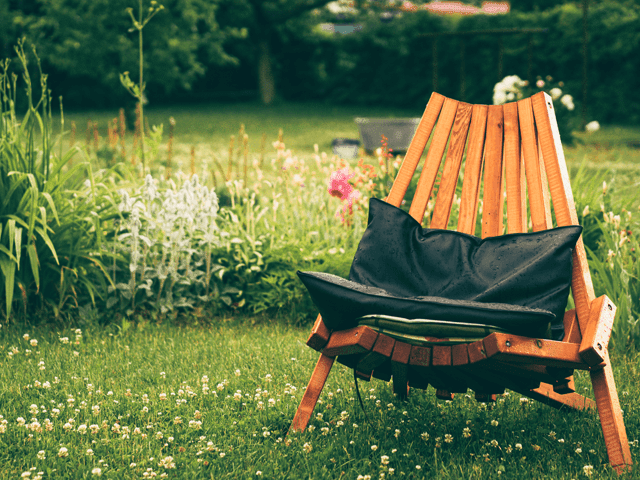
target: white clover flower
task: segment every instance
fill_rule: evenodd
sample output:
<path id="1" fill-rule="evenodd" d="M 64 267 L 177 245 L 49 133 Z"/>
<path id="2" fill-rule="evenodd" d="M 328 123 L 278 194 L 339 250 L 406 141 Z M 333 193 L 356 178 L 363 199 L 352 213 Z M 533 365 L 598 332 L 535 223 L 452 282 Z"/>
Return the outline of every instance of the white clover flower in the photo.
<path id="1" fill-rule="evenodd" d="M 101 468 L 97 467 L 95 468 L 93 468 L 91 472 L 93 476 L 94 475 L 96 476 L 100 476 L 102 475 L 102 471 Z"/>
<path id="2" fill-rule="evenodd" d="M 44 450 L 40 450 L 37 454 L 37 459 L 40 460 L 44 460 L 46 459 L 45 452 Z"/>
<path id="3" fill-rule="evenodd" d="M 61 447 L 57 455 L 61 458 L 64 458 L 68 456 L 68 449 L 65 447 Z"/>

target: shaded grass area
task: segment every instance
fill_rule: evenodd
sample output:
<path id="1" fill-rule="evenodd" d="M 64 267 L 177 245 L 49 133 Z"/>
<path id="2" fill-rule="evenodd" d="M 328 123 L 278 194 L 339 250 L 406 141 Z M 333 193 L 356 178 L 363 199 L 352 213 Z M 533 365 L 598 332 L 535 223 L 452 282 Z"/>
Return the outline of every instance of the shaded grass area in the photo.
<path id="1" fill-rule="evenodd" d="M 299 153 L 309 153 L 313 151 L 314 144 L 318 144 L 321 150 L 330 150 L 332 139 L 341 137 L 360 138 L 354 117 L 419 117 L 423 114 L 424 105 L 411 110 L 376 107 L 337 106 L 318 103 L 282 103 L 271 106 L 266 106 L 255 103 L 235 103 L 231 104 L 208 104 L 144 108 L 150 126 L 164 124 L 165 138 L 171 116 L 176 120 L 175 134 L 177 142 L 192 143 L 209 142 L 217 148 L 224 148 L 228 145 L 230 136 L 237 135 L 241 124 L 245 125 L 246 132 L 250 135 L 250 149 L 256 152 L 260 147 L 262 133 L 266 133 L 269 149 L 271 143 L 278 138 L 278 129 L 283 128 L 285 145 Z M 88 119 L 98 123 L 101 136 L 106 137 L 108 122 L 119 115 L 117 111 L 86 111 L 66 113 L 64 118 L 68 126 L 71 121 L 76 121 L 78 140 L 83 140 Z"/>
<path id="2" fill-rule="evenodd" d="M 27 332 L 15 330 L 0 333 L 0 425 L 0 478 L 14 478 L 33 468 L 31 478 L 41 471 L 43 478 L 88 478 L 98 468 L 104 478 L 142 478 L 145 473 L 174 478 L 355 478 L 359 476 L 411 478 L 584 478 L 584 466 L 593 466 L 593 478 L 618 478 L 609 465 L 596 413 L 560 411 L 522 399 L 518 394 L 501 395 L 495 404 L 478 404 L 471 395 L 457 395 L 452 402 L 437 402 L 433 391 L 413 391 L 407 403 L 396 399 L 385 382 L 360 383 L 366 414 L 358 407 L 351 372 L 340 365 L 335 366 L 307 432 L 284 438 L 318 355 L 303 344 L 307 331 L 244 319 L 217 322 L 208 327 L 181 328 L 140 324 L 135 328 L 79 332 L 72 330 L 54 332 L 43 328 Z M 638 355 L 612 358 L 633 456 L 637 459 L 640 424 Z M 588 376 L 578 373 L 575 383 L 579 392 L 591 395 Z M 636 464 L 630 478 L 640 473 Z"/>

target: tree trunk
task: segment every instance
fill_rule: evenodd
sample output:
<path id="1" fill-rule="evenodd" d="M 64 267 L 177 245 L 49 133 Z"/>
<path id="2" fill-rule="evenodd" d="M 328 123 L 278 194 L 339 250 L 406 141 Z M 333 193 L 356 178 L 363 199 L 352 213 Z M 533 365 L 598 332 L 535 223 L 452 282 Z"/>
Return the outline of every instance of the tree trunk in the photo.
<path id="1" fill-rule="evenodd" d="M 269 105 L 275 100 L 275 80 L 272 65 L 271 49 L 267 39 L 261 39 L 258 44 L 258 80 L 260 96 L 261 100 L 264 105 Z"/>

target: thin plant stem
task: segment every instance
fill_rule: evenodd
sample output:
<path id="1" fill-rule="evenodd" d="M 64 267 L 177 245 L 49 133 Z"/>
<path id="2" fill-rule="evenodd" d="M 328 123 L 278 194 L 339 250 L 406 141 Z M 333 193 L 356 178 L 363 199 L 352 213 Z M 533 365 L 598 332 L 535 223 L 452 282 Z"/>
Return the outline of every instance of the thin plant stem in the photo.
<path id="1" fill-rule="evenodd" d="M 141 157 L 143 176 L 144 176 L 146 170 L 145 153 L 145 145 L 144 122 L 143 124 L 144 116 L 143 103 L 145 86 L 143 76 L 143 69 L 144 65 L 143 60 L 143 28 L 138 28 L 139 36 L 139 66 L 140 96 L 139 101 L 140 107 L 141 130 L 140 134 L 141 146 Z M 139 0 L 139 21 L 140 25 L 143 25 L 143 1 Z"/>

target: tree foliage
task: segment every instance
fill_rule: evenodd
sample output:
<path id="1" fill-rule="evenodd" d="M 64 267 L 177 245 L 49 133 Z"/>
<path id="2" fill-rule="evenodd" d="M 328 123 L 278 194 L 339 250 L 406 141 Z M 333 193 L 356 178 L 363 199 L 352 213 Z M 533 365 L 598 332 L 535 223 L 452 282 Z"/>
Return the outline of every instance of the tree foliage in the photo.
<path id="1" fill-rule="evenodd" d="M 0 51 L 8 50 L 7 42 L 15 43 L 15 38 L 24 36 L 37 46 L 45 70 L 50 72 L 50 84 L 57 91 L 64 91 L 66 103 L 82 103 L 84 99 L 104 95 L 123 98 L 125 93 L 120 91 L 119 72 L 133 70 L 137 65 L 137 32 L 132 30 L 129 16 L 125 9 L 135 6 L 132 0 L 50 0 L 46 2 L 25 1 L 9 4 L 8 17 L 11 21 L 11 39 L 0 35 Z M 145 30 L 145 70 L 148 74 L 148 88 L 151 96 L 169 93 L 178 89 L 189 89 L 195 80 L 205 74 L 208 66 L 238 62 L 224 51 L 224 43 L 243 34 L 242 29 L 229 27 L 221 28 L 215 17 L 221 0 L 167 0 L 162 2 L 168 14 L 159 15 Z M 112 103 L 107 97 L 102 103 Z"/>

